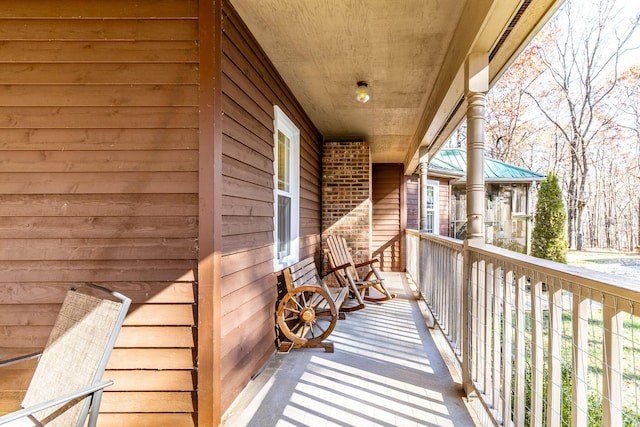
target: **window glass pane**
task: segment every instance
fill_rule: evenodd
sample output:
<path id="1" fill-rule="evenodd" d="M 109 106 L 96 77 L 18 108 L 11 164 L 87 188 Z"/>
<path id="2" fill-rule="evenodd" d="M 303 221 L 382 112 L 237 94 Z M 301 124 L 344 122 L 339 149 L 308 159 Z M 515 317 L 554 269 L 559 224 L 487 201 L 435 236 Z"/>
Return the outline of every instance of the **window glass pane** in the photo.
<path id="1" fill-rule="evenodd" d="M 277 243 L 278 259 L 282 259 L 291 254 L 291 247 L 290 243 L 291 239 L 291 198 L 286 196 L 278 195 L 278 230 Z"/>
<path id="2" fill-rule="evenodd" d="M 289 192 L 290 190 L 290 152 L 291 146 L 290 140 L 285 134 L 278 130 L 278 190 Z"/>
<path id="3" fill-rule="evenodd" d="M 512 191 L 513 191 L 513 200 L 512 198 L 513 205 L 512 210 L 514 214 L 525 214 L 527 209 L 526 210 L 527 202 L 527 194 L 524 188 L 520 187 L 514 187 Z"/>
<path id="4" fill-rule="evenodd" d="M 434 187 L 432 186 L 427 186 L 426 191 L 426 208 L 429 209 L 433 209 L 434 207 Z"/>
<path id="5" fill-rule="evenodd" d="M 452 195 L 452 209 L 453 211 L 452 216 L 454 220 L 462 221 L 466 221 L 466 195 L 464 192 L 454 191 Z"/>
<path id="6" fill-rule="evenodd" d="M 426 229 L 425 231 L 429 233 L 433 233 L 434 231 L 434 213 L 435 212 L 431 211 L 426 213 Z"/>

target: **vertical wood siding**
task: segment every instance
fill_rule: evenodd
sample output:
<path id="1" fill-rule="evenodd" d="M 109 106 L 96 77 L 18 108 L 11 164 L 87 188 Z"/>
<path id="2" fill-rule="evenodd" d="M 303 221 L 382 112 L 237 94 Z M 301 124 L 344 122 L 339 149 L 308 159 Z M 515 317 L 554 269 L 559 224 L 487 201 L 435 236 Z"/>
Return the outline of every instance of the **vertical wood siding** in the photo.
<path id="1" fill-rule="evenodd" d="M 0 219 L 0 358 L 42 348 L 67 288 L 80 282 L 94 281 L 116 289 L 132 297 L 134 302 L 105 376 L 116 380 L 103 399 L 100 425 L 152 426 L 156 425 L 193 426 L 194 396 L 195 267 L 197 262 L 198 198 L 198 1 L 169 0 L 49 1 L 7 0 L 0 9 Z M 33 365 L 4 371 L 0 378 L 0 413 L 19 400 Z"/>
<path id="2" fill-rule="evenodd" d="M 223 112 L 223 171 L 222 312 L 222 406 L 225 410 L 241 390 L 275 350 L 274 316 L 276 297 L 276 275 L 273 271 L 273 163 L 274 105 L 278 105 L 300 130 L 301 157 L 300 176 L 300 257 L 319 256 L 320 244 L 321 137 L 291 94 L 272 65 L 231 6 L 225 2 L 223 12 L 222 66 Z"/>
<path id="3" fill-rule="evenodd" d="M 401 271 L 403 263 L 401 217 L 401 197 L 403 174 L 402 164 L 374 164 L 372 178 L 373 182 L 372 189 L 372 198 L 373 202 L 372 213 L 372 255 L 380 258 L 382 271 Z"/>

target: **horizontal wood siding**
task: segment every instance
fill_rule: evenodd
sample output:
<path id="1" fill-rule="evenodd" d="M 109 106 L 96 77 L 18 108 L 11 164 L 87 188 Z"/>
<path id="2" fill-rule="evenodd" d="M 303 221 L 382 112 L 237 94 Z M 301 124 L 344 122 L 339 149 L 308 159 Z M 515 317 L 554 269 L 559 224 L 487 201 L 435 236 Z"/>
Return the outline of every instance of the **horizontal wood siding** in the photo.
<path id="1" fill-rule="evenodd" d="M 194 0 L 113 0 L 96 2 L 83 0 L 7 0 L 0 9 L 0 245 L 0 358 L 43 347 L 67 288 L 85 280 L 102 283 L 132 297 L 134 302 L 105 374 L 116 383 L 105 392 L 100 426 L 194 426 L 195 403 L 194 354 L 198 215 L 198 3 Z M 29 363 L 0 374 L 0 412 L 8 411 L 22 396 L 34 365 Z"/>
<path id="2" fill-rule="evenodd" d="M 402 164 L 373 164 L 372 187 L 372 198 L 373 202 L 372 213 L 372 254 L 380 259 L 381 269 L 385 271 L 401 271 L 403 263 L 402 258 L 401 211 L 401 196 L 403 172 Z"/>
<path id="3" fill-rule="evenodd" d="M 418 175 L 405 176 L 405 186 L 406 208 L 406 228 L 419 230 L 419 179 Z"/>
<path id="4" fill-rule="evenodd" d="M 451 237 L 451 223 L 450 225 L 451 217 L 451 213 L 450 215 L 451 207 L 450 205 L 451 201 L 451 186 L 448 180 L 441 179 L 439 182 L 439 198 L 438 202 L 439 212 L 439 235 Z"/>
<path id="5" fill-rule="evenodd" d="M 273 271 L 273 165 L 274 105 L 278 105 L 301 131 L 300 257 L 320 256 L 320 145 L 321 137 L 232 7 L 225 1 L 223 12 L 222 66 L 223 110 L 223 172 L 222 311 L 222 406 L 224 411 L 275 350 L 274 318 L 276 299 L 276 275 Z"/>

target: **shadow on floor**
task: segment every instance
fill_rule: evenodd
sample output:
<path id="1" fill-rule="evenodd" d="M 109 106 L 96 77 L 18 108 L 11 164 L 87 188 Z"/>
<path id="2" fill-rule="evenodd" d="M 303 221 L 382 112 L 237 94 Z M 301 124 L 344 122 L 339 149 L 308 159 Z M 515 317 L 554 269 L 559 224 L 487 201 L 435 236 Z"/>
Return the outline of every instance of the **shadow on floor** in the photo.
<path id="1" fill-rule="evenodd" d="M 325 353 L 320 349 L 295 349 L 287 354 L 274 354 L 263 371 L 245 390 L 227 412 L 222 425 L 230 427 L 249 426 L 263 427 L 280 426 L 476 426 L 462 397 L 462 386 L 454 381 L 436 346 L 413 294 L 402 273 L 385 273 L 385 281 L 390 291 L 398 294 L 396 299 L 378 304 L 369 303 L 364 310 L 347 313 L 346 320 L 339 321 L 329 339 L 335 343 L 335 353 Z"/>

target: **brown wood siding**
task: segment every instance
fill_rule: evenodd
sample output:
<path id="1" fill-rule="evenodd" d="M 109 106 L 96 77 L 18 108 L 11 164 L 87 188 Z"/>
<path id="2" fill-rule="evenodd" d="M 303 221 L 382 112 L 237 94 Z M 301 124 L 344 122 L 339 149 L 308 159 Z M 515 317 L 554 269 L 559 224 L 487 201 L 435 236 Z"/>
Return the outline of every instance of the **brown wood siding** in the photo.
<path id="1" fill-rule="evenodd" d="M 0 259 L 3 273 L 0 277 L 0 358 L 42 348 L 67 288 L 80 282 L 97 281 L 132 297 L 134 303 L 111 359 L 106 376 L 117 381 L 104 395 L 100 426 L 193 426 L 195 406 L 194 354 L 198 215 L 198 1 L 158 0 L 88 2 L 84 0 L 47 1 L 8 0 L 0 10 L 0 93 Z M 20 399 L 34 366 L 29 364 L 0 375 L 0 413 Z"/>
<path id="2" fill-rule="evenodd" d="M 273 271 L 273 165 L 274 105 L 278 105 L 300 130 L 301 157 L 300 174 L 300 258 L 320 255 L 320 181 L 321 137 L 298 104 L 276 71 L 232 7 L 225 1 L 224 6 L 222 49 L 223 168 L 222 305 L 222 409 L 226 409 L 234 399 L 275 350 L 274 316 L 276 299 L 276 276 Z"/>
<path id="3" fill-rule="evenodd" d="M 439 207 L 439 235 L 444 236 L 450 236 L 451 231 L 450 216 L 450 206 L 451 186 L 448 180 L 441 179 L 439 182 L 439 201 L 438 199 Z"/>
<path id="4" fill-rule="evenodd" d="M 419 176 L 417 175 L 405 176 L 406 214 L 406 228 L 418 230 L 419 228 Z"/>
<path id="5" fill-rule="evenodd" d="M 402 164 L 374 164 L 372 175 L 372 198 L 373 202 L 372 213 L 372 253 L 374 257 L 379 257 L 381 261 L 381 269 L 385 271 L 401 271 L 403 263 L 402 245 L 401 202 L 403 171 Z"/>

